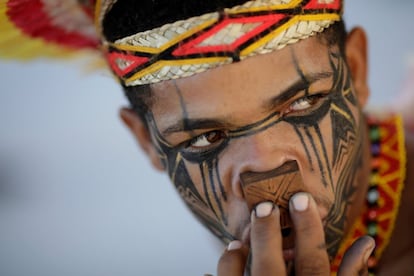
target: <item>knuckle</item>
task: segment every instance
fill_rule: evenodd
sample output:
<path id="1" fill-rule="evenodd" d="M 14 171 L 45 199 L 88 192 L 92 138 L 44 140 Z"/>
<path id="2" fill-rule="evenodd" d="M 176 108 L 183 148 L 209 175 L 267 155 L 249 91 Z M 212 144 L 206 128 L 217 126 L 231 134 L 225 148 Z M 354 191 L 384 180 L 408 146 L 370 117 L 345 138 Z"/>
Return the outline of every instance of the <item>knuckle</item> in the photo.
<path id="1" fill-rule="evenodd" d="M 323 228 L 321 222 L 317 220 L 302 219 L 295 227 L 297 232 L 301 232 L 307 234 L 309 234 L 319 230 L 321 232 L 323 232 Z"/>
<path id="2" fill-rule="evenodd" d="M 245 267 L 246 259 L 245 252 L 242 251 L 244 250 L 232 250 L 230 251 L 226 250 L 221 256 L 218 263 L 217 268 L 217 275 L 221 276 L 228 275 L 242 275 Z"/>
<path id="3" fill-rule="evenodd" d="M 270 234 L 276 230 L 274 229 L 276 228 L 272 227 L 271 223 L 268 223 L 269 221 L 268 217 L 266 220 L 262 220 L 260 223 L 256 223 L 252 229 L 252 234 L 253 234 L 255 239 L 267 239 Z"/>
<path id="4" fill-rule="evenodd" d="M 224 265 L 230 264 L 233 260 L 234 256 L 233 255 L 234 253 L 233 252 L 225 251 L 221 256 L 218 262 L 219 266 Z"/>
<path id="5" fill-rule="evenodd" d="M 329 269 L 327 269 L 327 265 L 324 259 L 322 258 L 311 258 L 313 259 L 299 260 L 297 261 L 296 266 L 296 272 L 300 275 L 312 276 L 313 275 L 329 275 Z"/>
<path id="6" fill-rule="evenodd" d="M 252 226 L 251 231 L 253 236 L 256 241 L 266 241 L 270 239 L 276 235 L 280 232 L 280 224 L 278 223 L 279 217 L 278 211 L 276 211 L 273 216 L 269 216 L 265 218 L 261 218 L 260 220 L 256 220 L 254 224 Z"/>
<path id="7" fill-rule="evenodd" d="M 236 263 L 243 263 L 245 258 L 245 254 L 243 251 L 243 249 L 239 249 L 237 250 L 230 250 L 232 251 L 225 250 L 225 251 L 221 256 L 218 262 L 219 266 L 225 266 Z"/>

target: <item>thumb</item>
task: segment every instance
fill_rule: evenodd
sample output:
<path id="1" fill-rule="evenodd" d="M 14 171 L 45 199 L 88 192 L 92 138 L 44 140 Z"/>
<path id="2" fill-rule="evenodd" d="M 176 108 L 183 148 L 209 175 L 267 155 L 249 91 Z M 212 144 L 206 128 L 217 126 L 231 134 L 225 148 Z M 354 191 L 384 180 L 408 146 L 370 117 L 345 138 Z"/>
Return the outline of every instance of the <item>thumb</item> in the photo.
<path id="1" fill-rule="evenodd" d="M 229 243 L 228 248 L 224 252 L 220 258 L 217 268 L 217 276 L 243 276 L 247 259 L 249 249 L 239 241 L 236 240 Z"/>
<path id="2" fill-rule="evenodd" d="M 373 238 L 368 236 L 363 236 L 356 240 L 352 245 L 346 252 L 339 268 L 338 275 L 340 276 L 363 275 L 368 275 L 368 267 L 367 263 L 369 258 L 375 247 L 375 242 Z"/>

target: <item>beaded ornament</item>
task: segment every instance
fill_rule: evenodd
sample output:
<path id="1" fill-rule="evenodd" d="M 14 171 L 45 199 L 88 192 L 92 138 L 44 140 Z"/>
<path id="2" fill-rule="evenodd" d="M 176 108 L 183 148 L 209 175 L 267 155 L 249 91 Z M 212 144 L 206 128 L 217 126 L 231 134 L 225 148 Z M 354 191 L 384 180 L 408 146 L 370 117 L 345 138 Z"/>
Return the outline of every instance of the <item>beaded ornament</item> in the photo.
<path id="1" fill-rule="evenodd" d="M 404 140 L 404 133 L 402 121 L 400 116 L 395 115 L 388 118 L 379 120 L 380 119 L 369 118 L 368 121 L 370 128 L 369 134 L 371 142 L 371 152 L 372 158 L 370 183 L 368 189 L 366 197 L 366 201 L 360 216 L 356 220 L 349 233 L 342 243 L 337 255 L 331 266 L 332 275 L 336 275 L 340 263 L 345 252 L 357 238 L 364 235 L 368 235 L 374 238 L 376 243 L 376 247 L 373 252 L 368 261 L 368 268 L 371 276 L 376 272 L 376 266 L 388 244 L 392 234 L 396 220 L 400 203 L 401 196 L 404 186 L 406 171 L 406 154 Z"/>

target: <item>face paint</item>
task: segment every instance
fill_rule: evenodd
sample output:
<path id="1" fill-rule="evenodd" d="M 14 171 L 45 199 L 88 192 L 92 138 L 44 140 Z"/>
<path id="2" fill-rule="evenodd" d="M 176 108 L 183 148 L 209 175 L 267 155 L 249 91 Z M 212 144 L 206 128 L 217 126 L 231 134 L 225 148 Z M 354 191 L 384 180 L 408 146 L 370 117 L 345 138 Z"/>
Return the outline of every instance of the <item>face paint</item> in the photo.
<path id="1" fill-rule="evenodd" d="M 325 226 L 326 241 L 330 257 L 334 256 L 345 230 L 348 210 L 355 193 L 356 181 L 361 164 L 361 134 L 359 128 L 361 118 L 351 86 L 350 77 L 344 61 L 336 49 L 330 49 L 327 53 L 328 66 L 325 71 L 313 75 L 303 69 L 295 51 L 291 51 L 292 65 L 296 71 L 299 81 L 275 97 L 277 102 L 290 103 L 282 110 L 276 110 L 261 120 L 234 128 L 224 129 L 211 127 L 212 123 L 208 121 L 196 122 L 189 117 L 189 113 L 183 92 L 175 85 L 183 123 L 177 127 L 189 133 L 193 138 L 175 145 L 168 143 L 159 130 L 154 117 L 149 112 L 148 121 L 155 144 L 172 180 L 181 196 L 192 211 L 215 235 L 225 242 L 236 238 L 240 239 L 240 232 L 234 229 L 241 229 L 248 224 L 249 211 L 257 202 L 271 200 L 282 207 L 284 214 L 287 214 L 287 202 L 291 195 L 298 191 L 307 191 L 313 194 L 318 205 L 326 209 Z M 282 126 L 298 142 L 297 148 L 303 152 L 304 159 L 300 162 L 307 162 L 304 167 L 309 168 L 308 172 L 299 172 L 297 161 L 286 162 L 283 166 L 263 172 L 249 171 L 243 172 L 240 178 L 243 184 L 245 205 L 245 215 L 239 215 L 236 220 L 238 225 L 234 227 L 234 212 L 229 209 L 234 200 L 229 189 L 228 179 L 223 178 L 226 173 L 221 164 L 224 157 L 235 152 L 234 146 L 239 142 Z M 309 88 L 321 79 L 332 79 L 332 84 L 328 90 L 314 91 Z M 201 125 L 214 129 L 200 135 L 192 130 Z M 303 173 L 314 176 L 314 183 L 308 183 L 302 179 Z M 282 223 L 286 230 L 291 226 L 290 218 L 286 216 Z M 284 247 L 288 248 L 294 243 L 285 238 Z M 319 191 L 326 196 L 318 196 Z"/>
<path id="2" fill-rule="evenodd" d="M 292 229 L 293 224 L 289 214 L 289 200 L 296 192 L 307 191 L 299 171 L 298 165 L 296 161 L 290 161 L 278 168 L 267 172 L 248 172 L 244 173 L 240 176 L 244 195 L 250 211 L 259 203 L 265 201 L 270 201 L 280 207 L 280 218 L 283 240 L 283 248 L 286 249 L 293 248 L 294 244 L 294 235 Z"/>

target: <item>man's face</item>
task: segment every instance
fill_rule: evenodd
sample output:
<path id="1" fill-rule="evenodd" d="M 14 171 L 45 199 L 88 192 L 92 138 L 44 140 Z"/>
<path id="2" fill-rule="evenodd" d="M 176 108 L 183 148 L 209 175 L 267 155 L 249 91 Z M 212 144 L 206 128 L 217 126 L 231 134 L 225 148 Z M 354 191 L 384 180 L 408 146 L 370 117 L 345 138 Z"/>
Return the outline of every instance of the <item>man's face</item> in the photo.
<path id="1" fill-rule="evenodd" d="M 247 172 L 266 172 L 296 161 L 303 183 L 304 190 L 312 194 L 317 203 L 321 219 L 324 224 L 328 250 L 331 256 L 335 253 L 345 228 L 350 203 L 355 193 L 357 178 L 361 164 L 361 148 L 362 142 L 361 115 L 346 64 L 337 47 L 329 47 L 313 37 L 269 54 L 257 56 L 238 63 L 224 66 L 187 78 L 152 85 L 154 99 L 148 121 L 153 142 L 179 194 L 196 216 L 217 236 L 225 242 L 235 239 L 241 240 L 248 230 L 250 213 L 242 188 L 240 175 Z M 273 189 L 280 189 L 277 182 Z"/>

